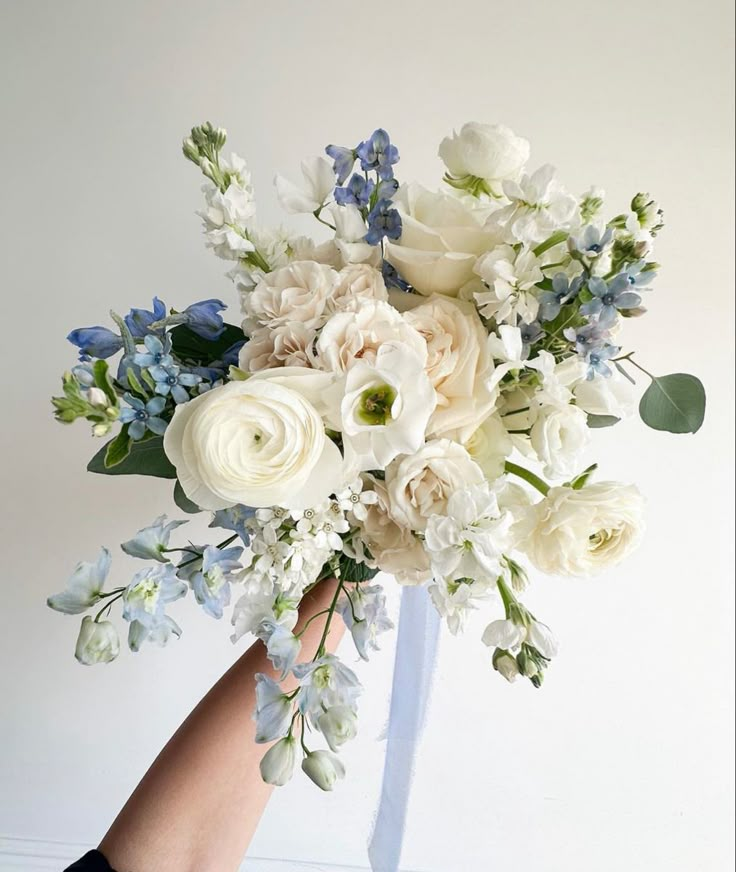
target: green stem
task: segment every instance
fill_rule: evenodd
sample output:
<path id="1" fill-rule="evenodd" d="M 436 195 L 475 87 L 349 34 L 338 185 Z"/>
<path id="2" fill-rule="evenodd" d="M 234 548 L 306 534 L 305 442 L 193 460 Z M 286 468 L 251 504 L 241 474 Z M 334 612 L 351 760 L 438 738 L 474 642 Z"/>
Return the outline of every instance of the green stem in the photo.
<path id="1" fill-rule="evenodd" d="M 226 547 L 236 539 L 238 538 L 237 534 L 233 535 L 217 545 L 217 549 L 221 549 Z M 180 569 L 189 565 L 190 565 L 198 560 L 202 559 L 202 555 L 198 554 L 196 556 L 178 565 L 177 569 Z M 175 550 L 189 550 L 187 549 L 172 549 Z"/>
<path id="2" fill-rule="evenodd" d="M 98 612 L 95 616 L 94 621 L 96 624 L 102 615 L 106 610 L 109 610 L 114 602 L 122 597 L 125 589 L 121 589 L 114 597 L 104 604 L 102 608 Z"/>
<path id="3" fill-rule="evenodd" d="M 306 631 L 309 626 L 314 620 L 323 615 L 327 614 L 328 609 L 323 609 L 312 616 L 307 620 L 303 628 L 297 633 L 295 635 L 296 638 L 300 638 Z"/>
<path id="4" fill-rule="evenodd" d="M 320 215 L 323 207 L 319 208 L 312 213 L 314 216 L 320 223 L 329 228 L 333 231 L 336 231 L 336 227 L 329 222 L 321 218 Z"/>
<path id="5" fill-rule="evenodd" d="M 556 232 L 545 241 L 541 243 L 533 249 L 534 255 L 538 257 L 545 252 L 567 239 L 569 235 L 566 231 L 561 230 Z"/>
<path id="6" fill-rule="evenodd" d="M 503 577 L 499 576 L 497 583 L 498 589 L 504 605 L 506 616 L 508 619 L 511 604 L 517 601 L 516 599 L 505 583 Z"/>
<path id="7" fill-rule="evenodd" d="M 645 374 L 654 381 L 656 377 L 651 373 L 639 364 L 633 359 L 633 354 L 636 352 L 630 352 L 630 353 L 621 357 L 614 359 L 614 362 L 620 362 L 624 361 L 628 362 Z"/>
<path id="8" fill-rule="evenodd" d="M 544 497 L 548 494 L 551 486 L 538 476 L 529 470 L 510 461 L 505 462 L 505 471 L 518 477 L 524 480 L 540 492 Z"/>
<path id="9" fill-rule="evenodd" d="M 343 582 L 339 575 L 339 569 L 336 575 L 338 584 L 332 601 L 327 611 L 327 616 L 322 636 L 315 656 L 312 660 L 317 660 L 325 654 L 325 645 L 326 641 L 337 604 L 339 596 L 343 589 Z"/>

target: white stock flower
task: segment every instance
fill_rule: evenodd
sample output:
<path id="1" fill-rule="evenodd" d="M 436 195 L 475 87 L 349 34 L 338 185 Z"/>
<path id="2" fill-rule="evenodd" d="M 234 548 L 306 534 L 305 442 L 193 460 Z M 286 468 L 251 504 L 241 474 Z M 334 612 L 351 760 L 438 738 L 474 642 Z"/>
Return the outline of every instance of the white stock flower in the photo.
<path id="1" fill-rule="evenodd" d="M 329 319 L 322 330 L 316 345 L 316 356 L 322 368 L 335 372 L 345 372 L 358 360 L 368 363 L 374 363 L 380 348 L 387 342 L 398 343 L 410 350 L 423 363 L 427 357 L 427 346 L 422 336 L 389 303 L 376 300 L 367 300 L 351 311 L 338 312 Z"/>
<path id="2" fill-rule="evenodd" d="M 377 566 L 383 571 L 394 575 L 397 582 L 403 585 L 415 585 L 427 581 L 431 576 L 428 556 L 420 540 L 413 535 L 409 528 L 398 523 L 390 514 L 390 503 L 385 483 L 366 475 L 376 499 L 367 505 L 364 517 L 357 519 L 361 534 L 360 539 L 369 550 Z"/>
<path id="3" fill-rule="evenodd" d="M 230 260 L 237 260 L 243 255 L 255 250 L 255 246 L 249 238 L 248 226 L 255 213 L 255 206 L 250 174 L 243 160 L 233 153 L 229 162 L 221 158 L 222 168 L 231 174 L 231 180 L 227 189 L 222 193 L 215 185 L 208 183 L 202 189 L 205 195 L 206 209 L 197 213 L 202 219 L 207 244 L 219 257 Z"/>
<path id="4" fill-rule="evenodd" d="M 430 419 L 428 431 L 431 435 L 452 438 L 462 442 L 469 437 L 492 410 L 495 398 L 486 383 L 493 366 L 487 344 L 487 334 L 472 303 L 434 294 L 424 303 L 404 313 L 404 320 L 421 334 L 426 342 L 428 354 L 426 370 L 437 396 L 437 406 Z"/>
<path id="5" fill-rule="evenodd" d="M 75 649 L 75 657 L 82 665 L 92 665 L 110 662 L 118 656 L 120 647 L 118 633 L 111 621 L 95 621 L 89 616 L 85 616 L 82 621 Z"/>
<path id="6" fill-rule="evenodd" d="M 274 182 L 280 204 L 288 213 L 312 213 L 322 208 L 332 194 L 335 184 L 335 176 L 330 162 L 322 157 L 313 157 L 303 161 L 301 165 L 303 180 L 303 186 L 299 187 L 279 174 L 276 175 Z"/>
<path id="7" fill-rule="evenodd" d="M 491 482 L 499 478 L 504 472 L 504 468 L 507 457 L 512 453 L 513 445 L 501 418 L 496 414 L 491 414 L 471 435 L 464 445 L 472 459 L 479 465 L 485 476 Z"/>
<path id="8" fill-rule="evenodd" d="M 578 204 L 576 198 L 566 192 L 555 179 L 555 168 L 545 164 L 531 175 L 525 175 L 520 182 L 504 181 L 503 192 L 510 201 L 509 205 L 493 213 L 488 220 L 487 228 L 495 232 L 502 231 L 506 242 L 510 244 L 521 242 L 532 247 L 548 238 L 557 230 L 571 228 L 578 215 Z"/>
<path id="9" fill-rule="evenodd" d="M 313 361 L 312 348 L 317 335 L 316 331 L 295 320 L 273 328 L 263 327 L 254 331 L 239 353 L 239 367 L 247 372 L 256 372 L 261 370 L 284 366 L 312 367 Z"/>
<path id="10" fill-rule="evenodd" d="M 540 266 L 540 262 L 531 250 L 523 249 L 517 253 L 510 245 L 503 245 L 494 249 L 481 257 L 475 267 L 475 271 L 483 280 L 489 289 L 474 293 L 477 308 L 484 317 L 495 319 L 497 323 L 504 322 L 516 324 L 519 319 L 524 323 L 531 323 L 537 318 L 539 304 L 534 286 L 545 278 Z"/>
<path id="11" fill-rule="evenodd" d="M 325 498 L 342 484 L 342 459 L 338 448 L 327 438 L 321 415 L 299 389 L 309 383 L 303 378 L 285 376 L 287 387 L 276 379 L 253 376 L 246 381 L 231 382 L 178 406 L 164 437 L 164 447 L 167 455 L 176 468 L 179 480 L 187 496 L 201 507 L 216 510 L 238 504 L 261 507 L 279 504 L 291 508 Z M 298 368 L 285 368 L 272 372 L 288 374 Z M 304 370 L 316 379 L 324 374 Z"/>
<path id="12" fill-rule="evenodd" d="M 352 708 L 344 705 L 338 705 L 328 709 L 317 717 L 317 726 L 324 736 L 332 752 L 338 752 L 340 747 L 346 742 L 353 739 L 357 733 L 357 718 Z"/>
<path id="13" fill-rule="evenodd" d="M 548 661 L 558 654 L 558 643 L 551 630 L 548 626 L 528 616 L 528 625 L 516 623 L 510 619 L 492 621 L 486 628 L 482 637 L 483 643 L 489 647 L 497 647 L 508 651 L 517 652 L 525 642 L 531 645 Z"/>
<path id="14" fill-rule="evenodd" d="M 531 530 L 520 546 L 537 568 L 548 574 L 568 576 L 587 576 L 623 560 L 640 543 L 644 526 L 644 501 L 636 486 L 611 482 L 600 482 L 575 490 L 569 487 L 553 487 L 545 498 L 531 508 L 529 519 Z"/>
<path id="15" fill-rule="evenodd" d="M 260 763 L 260 770 L 263 781 L 276 786 L 284 786 L 292 777 L 296 762 L 297 744 L 296 739 L 290 735 L 280 740 L 267 751 Z"/>
<path id="16" fill-rule="evenodd" d="M 278 683 L 261 672 L 255 675 L 256 681 L 256 707 L 253 718 L 256 722 L 256 744 L 268 743 L 284 737 L 288 732 L 293 714 L 293 703 L 283 691 Z"/>
<path id="17" fill-rule="evenodd" d="M 492 584 L 488 578 L 475 579 L 469 578 L 452 579 L 448 578 L 436 578 L 429 588 L 430 596 L 434 605 L 440 616 L 444 618 L 451 633 L 455 635 L 463 629 L 468 612 L 478 608 L 478 604 L 488 599 L 492 590 Z"/>
<path id="18" fill-rule="evenodd" d="M 591 440 L 585 412 L 574 404 L 565 405 L 542 405 L 538 411 L 530 432 L 531 445 L 543 466 L 545 475 L 551 478 L 564 478 L 573 476 L 579 468 L 582 453 Z"/>
<path id="19" fill-rule="evenodd" d="M 272 328 L 294 321 L 301 322 L 307 329 L 318 329 L 328 317 L 330 304 L 338 281 L 338 273 L 329 266 L 310 261 L 295 261 L 263 276 L 252 292 L 243 297 L 243 310 L 245 315 L 244 328 L 247 334 L 263 326 Z"/>
<path id="20" fill-rule="evenodd" d="M 337 756 L 328 750 L 318 750 L 308 753 L 302 761 L 302 771 L 321 789 L 325 791 L 331 791 L 337 781 L 345 776 L 345 767 Z"/>
<path id="21" fill-rule="evenodd" d="M 341 410 L 343 441 L 347 468 L 353 472 L 386 467 L 398 454 L 410 454 L 417 450 L 424 441 L 427 424 L 436 404 L 435 392 L 424 370 L 424 361 L 402 342 L 386 342 L 378 349 L 374 362 L 357 361 L 347 372 Z"/>
<path id="22" fill-rule="evenodd" d="M 455 297 L 459 291 L 473 276 L 473 268 L 478 255 L 489 248 L 494 238 L 482 226 L 476 214 L 457 198 L 447 194 L 431 192 L 416 184 L 402 186 L 393 199 L 402 219 L 402 231 L 400 239 L 394 243 L 387 239 L 385 257 L 414 288 L 419 293 L 427 296 L 437 293 Z"/>
<path id="23" fill-rule="evenodd" d="M 526 367 L 525 352 L 520 328 L 505 324 L 498 326 L 496 332 L 489 334 L 487 344 L 489 352 L 494 361 L 498 361 L 491 370 L 487 383 L 488 390 L 495 391 L 507 373 L 521 371 Z"/>
<path id="24" fill-rule="evenodd" d="M 445 513 L 448 500 L 454 492 L 482 482 L 484 478 L 482 470 L 459 443 L 446 439 L 428 441 L 413 454 L 400 456 L 387 467 L 385 481 L 390 501 L 391 514 L 398 522 L 414 531 L 423 531 L 431 515 L 441 515 Z"/>
<path id="25" fill-rule="evenodd" d="M 500 196 L 502 192 L 501 183 L 505 180 L 517 180 L 529 159 L 530 146 L 527 140 L 517 136 L 508 127 L 498 124 L 491 125 L 474 122 L 470 122 L 463 125 L 459 133 L 453 131 L 453 136 L 444 138 L 439 147 L 439 155 L 450 173 L 458 179 L 468 176 L 483 180 L 492 196 Z"/>

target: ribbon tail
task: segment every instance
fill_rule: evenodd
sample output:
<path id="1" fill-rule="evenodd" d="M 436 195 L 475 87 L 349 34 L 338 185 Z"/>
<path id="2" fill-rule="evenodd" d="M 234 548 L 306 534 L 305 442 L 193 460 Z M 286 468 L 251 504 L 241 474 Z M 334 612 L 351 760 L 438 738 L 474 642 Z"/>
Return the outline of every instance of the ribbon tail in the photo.
<path id="1" fill-rule="evenodd" d="M 403 587 L 402 592 L 383 777 L 380 800 L 368 849 L 372 872 L 399 872 L 404 833 L 418 741 L 423 727 L 430 694 L 438 644 L 440 617 L 432 604 L 426 587 Z"/>

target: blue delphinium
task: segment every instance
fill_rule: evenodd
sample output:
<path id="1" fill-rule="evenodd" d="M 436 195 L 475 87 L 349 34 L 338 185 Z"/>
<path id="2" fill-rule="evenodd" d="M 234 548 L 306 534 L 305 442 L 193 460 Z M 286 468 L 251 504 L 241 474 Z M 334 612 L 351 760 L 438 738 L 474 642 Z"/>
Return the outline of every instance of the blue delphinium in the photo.
<path id="1" fill-rule="evenodd" d="M 145 352 L 138 352 L 133 357 L 133 361 L 137 366 L 145 368 L 156 366 L 169 366 L 173 364 L 173 358 L 171 355 L 171 339 L 167 334 L 162 338 L 152 335 L 147 335 L 144 340 Z"/>
<path id="2" fill-rule="evenodd" d="M 388 289 L 392 287 L 405 292 L 410 288 L 410 284 L 402 278 L 394 266 L 387 261 L 382 261 L 382 273 L 385 284 Z"/>
<path id="3" fill-rule="evenodd" d="M 391 144 L 389 134 L 384 130 L 379 128 L 366 140 L 360 143 L 356 150 L 357 156 L 361 162 L 361 168 L 366 171 L 376 170 L 380 179 L 389 179 L 393 177 L 393 165 L 399 161 L 399 153 L 397 147 Z"/>
<path id="4" fill-rule="evenodd" d="M 576 297 L 582 284 L 582 278 L 578 276 L 570 282 L 566 274 L 561 272 L 556 274 L 552 280 L 552 290 L 542 292 L 539 296 L 540 309 L 539 316 L 541 321 L 550 321 L 555 319 L 559 314 L 562 307 Z"/>
<path id="5" fill-rule="evenodd" d="M 365 179 L 362 175 L 353 174 L 345 187 L 336 187 L 334 191 L 334 197 L 337 204 L 342 206 L 349 205 L 354 205 L 360 208 L 363 208 L 368 205 L 375 186 L 374 181 Z"/>
<path id="6" fill-rule="evenodd" d="M 244 345 L 246 344 L 247 340 L 243 339 L 236 342 L 227 349 L 222 355 L 221 361 L 224 367 L 226 368 L 230 366 L 237 366 L 239 362 L 239 354 Z"/>
<path id="7" fill-rule="evenodd" d="M 125 323 L 133 338 L 138 339 L 142 339 L 151 332 L 162 333 L 163 327 L 157 329 L 152 332 L 151 325 L 162 320 L 166 317 L 166 305 L 157 297 L 153 297 L 152 310 L 148 310 L 137 308 L 132 308 L 129 313 L 124 319 Z"/>
<path id="8" fill-rule="evenodd" d="M 202 605 L 206 613 L 217 619 L 222 618 L 224 609 L 230 602 L 230 584 L 233 574 L 241 568 L 239 559 L 243 551 L 243 547 L 234 547 L 223 549 L 208 545 L 204 550 L 200 568 L 189 576 L 189 580 L 197 602 Z M 179 576 L 183 575 L 180 569 Z"/>
<path id="9" fill-rule="evenodd" d="M 218 339 L 224 331 L 224 321 L 220 313 L 228 307 L 219 299 L 208 299 L 191 305 L 184 310 L 182 322 L 186 324 L 193 332 L 202 338 L 210 341 Z"/>
<path id="10" fill-rule="evenodd" d="M 610 326 L 615 323 L 619 310 L 623 310 L 635 308 L 642 302 L 640 295 L 631 290 L 631 285 L 626 275 L 621 275 L 616 277 L 609 283 L 598 277 L 589 278 L 587 287 L 594 298 L 580 306 L 580 312 L 585 315 L 597 317 L 599 322 L 603 326 Z"/>
<path id="11" fill-rule="evenodd" d="M 401 236 L 402 228 L 402 222 L 399 212 L 395 209 L 391 200 L 379 200 L 368 214 L 368 231 L 363 239 L 370 245 L 378 245 L 384 237 L 395 240 Z"/>
<path id="12" fill-rule="evenodd" d="M 121 544 L 121 548 L 125 553 L 138 558 L 166 563 L 171 562 L 163 553 L 168 549 L 171 533 L 179 527 L 187 523 L 187 521 L 172 521 L 167 523 L 167 515 L 162 515 L 155 519 L 153 524 L 138 531 L 133 538 Z"/>
<path id="13" fill-rule="evenodd" d="M 166 645 L 172 636 L 181 636 L 181 629 L 165 612 L 165 605 L 186 595 L 187 589 L 186 583 L 177 578 L 174 566 L 170 563 L 140 570 L 134 577 L 131 583 L 123 593 L 123 618 L 130 622 L 128 641 L 131 650 L 138 651 L 143 641 L 149 640 L 161 645 Z"/>
<path id="14" fill-rule="evenodd" d="M 215 511 L 212 522 L 209 525 L 210 528 L 219 528 L 229 530 L 235 532 L 241 539 L 246 546 L 250 540 L 250 534 L 247 527 L 247 521 L 255 515 L 255 509 L 238 504 L 229 508 Z"/>
<path id="15" fill-rule="evenodd" d="M 345 147 L 333 145 L 328 145 L 325 150 L 326 154 L 333 159 L 333 169 L 336 175 L 338 185 L 342 186 L 352 171 L 356 158 L 356 154 L 354 150 Z"/>
<path id="16" fill-rule="evenodd" d="M 67 337 L 68 341 L 80 349 L 79 359 L 84 362 L 94 358 L 105 359 L 111 357 L 123 348 L 123 341 L 121 337 L 109 329 L 101 326 L 95 326 L 84 328 L 78 328 L 70 332 Z"/>
<path id="17" fill-rule="evenodd" d="M 191 372 L 182 371 L 178 365 L 173 364 L 168 366 L 159 365 L 151 367 L 149 371 L 156 383 L 155 392 L 162 396 L 171 395 L 177 404 L 187 402 L 191 397 L 188 389 L 202 382 L 202 377 Z"/>
<path id="18" fill-rule="evenodd" d="M 122 424 L 129 424 L 128 433 L 133 440 L 137 441 L 143 438 L 147 430 L 157 435 L 163 435 L 168 425 L 167 421 L 159 417 L 166 404 L 166 398 L 162 396 L 157 396 L 145 403 L 127 392 L 124 397 L 130 408 L 121 407 L 119 419 Z"/>

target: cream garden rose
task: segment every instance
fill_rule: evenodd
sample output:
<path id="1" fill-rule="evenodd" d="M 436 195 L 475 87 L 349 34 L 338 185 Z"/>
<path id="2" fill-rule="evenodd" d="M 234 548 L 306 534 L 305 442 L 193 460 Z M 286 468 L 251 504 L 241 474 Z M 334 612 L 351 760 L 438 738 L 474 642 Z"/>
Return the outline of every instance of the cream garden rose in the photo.
<path id="1" fill-rule="evenodd" d="M 164 437 L 164 447 L 167 455 L 176 468 L 178 478 L 187 497 L 203 509 L 217 510 L 239 504 L 255 507 L 282 506 L 293 509 L 313 505 L 326 498 L 342 485 L 342 458 L 339 450 L 326 436 L 323 420 L 316 408 L 299 389 L 301 381 L 305 388 L 315 389 L 315 379 L 326 376 L 325 388 L 330 377 L 305 370 L 312 377 L 309 381 L 295 377 L 280 385 L 275 379 L 255 376 L 245 381 L 233 381 L 178 406 Z M 274 371 L 281 376 L 295 368 Z"/>
<path id="2" fill-rule="evenodd" d="M 389 297 L 381 271 L 366 263 L 357 263 L 349 264 L 340 271 L 337 285 L 332 298 L 332 307 L 337 311 L 355 308 L 365 301 L 376 300 L 386 302 Z"/>
<path id="3" fill-rule="evenodd" d="M 313 354 L 312 349 L 316 336 L 316 332 L 300 323 L 293 321 L 273 329 L 261 328 L 253 333 L 241 350 L 239 356 L 239 366 L 246 372 L 255 372 L 275 367 L 290 366 L 311 367 L 313 363 Z"/>
<path id="4" fill-rule="evenodd" d="M 539 570 L 553 575 L 572 576 L 589 576 L 624 559 L 640 543 L 644 527 L 644 500 L 636 486 L 611 482 L 600 482 L 575 490 L 569 487 L 555 487 L 531 509 L 528 518 L 531 529 L 521 546 L 531 561 Z"/>
<path id="5" fill-rule="evenodd" d="M 447 502 L 453 492 L 484 481 L 483 472 L 461 445 L 448 439 L 430 440 L 414 454 L 398 458 L 386 469 L 386 486 L 389 494 L 391 514 L 398 522 L 414 531 L 424 531 L 429 516 L 446 513 Z"/>

